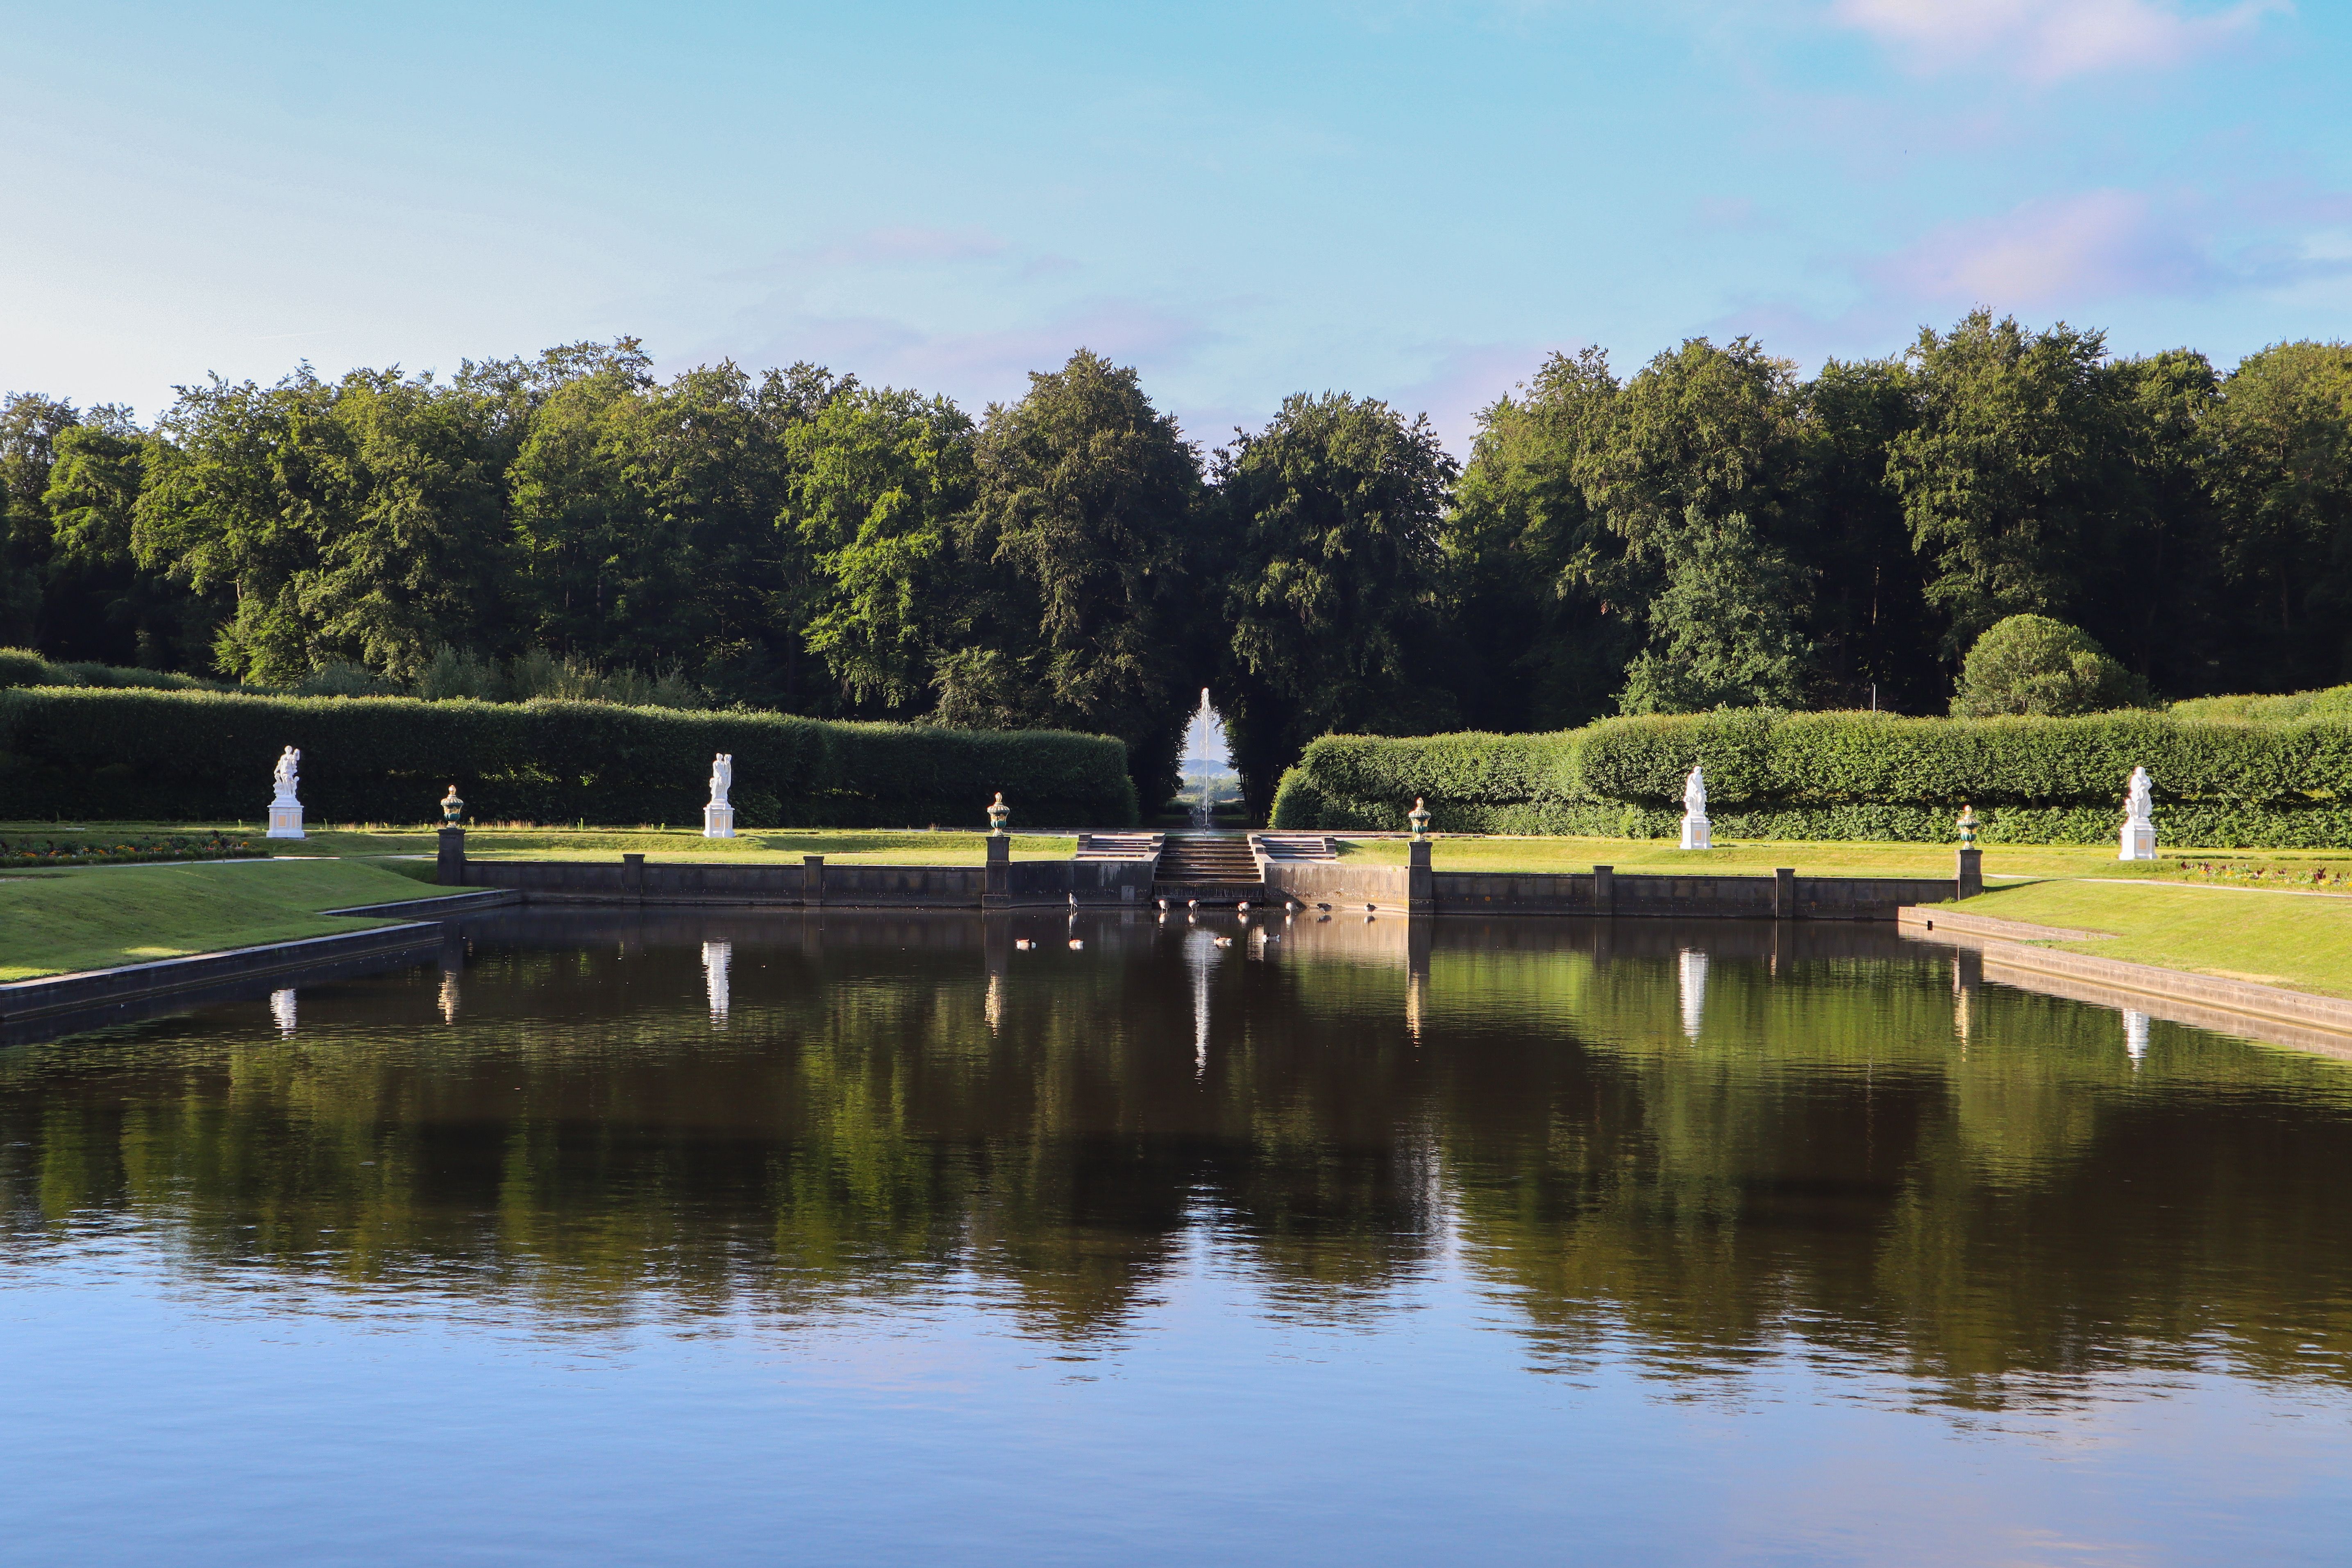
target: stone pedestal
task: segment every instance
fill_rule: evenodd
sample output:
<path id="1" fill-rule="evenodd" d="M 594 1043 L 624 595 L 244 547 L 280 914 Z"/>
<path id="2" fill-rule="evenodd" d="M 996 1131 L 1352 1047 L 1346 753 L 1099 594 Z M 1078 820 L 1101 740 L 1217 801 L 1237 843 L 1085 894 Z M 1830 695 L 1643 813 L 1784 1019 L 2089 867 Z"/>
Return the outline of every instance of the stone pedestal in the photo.
<path id="1" fill-rule="evenodd" d="M 266 837 L 274 839 L 305 839 L 303 808 L 299 801 L 273 801 L 268 809 L 268 823 Z"/>
<path id="2" fill-rule="evenodd" d="M 1983 890 L 1981 866 L 1981 850 L 1974 847 L 1963 847 L 1957 851 L 1956 881 L 1956 898 L 1963 900 L 1979 895 Z"/>
<path id="3" fill-rule="evenodd" d="M 983 909 L 1002 909 L 1009 906 L 1009 837 L 995 832 L 987 838 L 982 901 Z"/>
<path id="4" fill-rule="evenodd" d="M 465 885 L 467 858 L 465 845 L 466 833 L 462 827 L 445 827 L 438 830 L 438 849 L 436 860 L 436 881 L 439 886 L 454 887 Z"/>
<path id="5" fill-rule="evenodd" d="M 2152 822 L 2127 822 L 2121 830 L 2118 859 L 2122 861 L 2153 861 L 2157 859 L 2157 831 Z"/>
<path id="6" fill-rule="evenodd" d="M 735 835 L 732 808 L 730 805 L 707 805 L 704 809 L 704 826 L 703 836 L 707 838 L 732 838 Z"/>
<path id="7" fill-rule="evenodd" d="M 1709 820 L 1704 816 L 1687 814 L 1682 818 L 1680 848 L 1684 850 L 1700 850 L 1711 848 L 1711 829 Z"/>
<path id="8" fill-rule="evenodd" d="M 1407 910 L 1410 915 L 1428 915 L 1434 913 L 1433 876 L 1430 840 L 1415 839 L 1409 842 Z"/>

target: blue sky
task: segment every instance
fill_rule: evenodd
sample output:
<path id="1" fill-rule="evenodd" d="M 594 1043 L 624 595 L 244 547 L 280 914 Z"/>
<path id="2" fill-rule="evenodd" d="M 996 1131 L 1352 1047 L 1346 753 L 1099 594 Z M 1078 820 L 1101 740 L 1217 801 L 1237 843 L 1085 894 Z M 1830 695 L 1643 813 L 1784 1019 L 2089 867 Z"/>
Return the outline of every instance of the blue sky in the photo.
<path id="1" fill-rule="evenodd" d="M 2190 343 L 2226 362 L 2279 338 L 2352 335 L 2352 5 L 2149 0 L 1757 0 L 1753 3 L 1091 5 L 142 6 L 89 1 L 0 7 L 0 104 L 8 146 L 0 223 L 0 386 L 160 410 L 174 383 L 396 363 L 415 370 L 623 332 L 640 336 L 666 371 L 727 356 L 752 367 L 804 358 L 979 405 L 1084 344 L 1140 367 L 1151 395 L 1210 443 L 1299 390 L 1349 389 L 1430 412 L 1461 451 L 1477 410 L 1556 349 L 1599 342 L 1624 370 L 1688 335 L 1748 332 L 1801 363 L 1889 353 L 1972 305 L 2104 328 L 2126 353 Z"/>

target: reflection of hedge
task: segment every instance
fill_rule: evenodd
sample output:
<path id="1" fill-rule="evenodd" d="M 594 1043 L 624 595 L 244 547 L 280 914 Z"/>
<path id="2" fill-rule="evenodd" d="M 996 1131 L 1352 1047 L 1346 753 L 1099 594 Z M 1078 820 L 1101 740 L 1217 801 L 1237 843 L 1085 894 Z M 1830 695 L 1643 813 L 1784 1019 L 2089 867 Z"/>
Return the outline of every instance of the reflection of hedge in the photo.
<path id="1" fill-rule="evenodd" d="M 35 688 L 0 691 L 0 817 L 168 821 L 259 819 L 267 805 L 273 760 L 288 743 L 302 749 L 302 796 L 311 821 L 426 821 L 443 788 L 455 782 L 476 821 L 698 824 L 711 755 L 732 752 L 739 826 L 982 826 L 992 792 L 1003 790 L 1019 825 L 1109 826 L 1132 824 L 1137 806 L 1120 742 L 1064 732 L 977 732 L 893 725 L 837 723 L 775 714 L 692 712 L 597 704 L 260 698 L 224 694 Z"/>
<path id="2" fill-rule="evenodd" d="M 2315 847 L 2352 844 L 2352 725 L 2337 721 L 2254 724 L 2184 720 L 2142 711 L 2066 719 L 1934 720 L 1853 713 L 1776 714 L 1754 711 L 1612 720 L 1567 733 L 1512 736 L 1462 734 L 1400 740 L 1331 736 L 1312 744 L 1276 793 L 1276 826 L 1398 828 L 1414 795 L 1426 797 L 1436 826 L 1452 830 L 1663 837 L 1675 831 L 1684 778 L 1694 763 L 1704 763 L 1715 833 L 1721 838 L 1864 838 L 1947 841 L 1960 801 L 1977 805 L 1990 842 L 2100 842 L 2114 836 L 2129 769 L 2145 765 L 2154 778 L 2163 841 L 2181 845 Z"/>

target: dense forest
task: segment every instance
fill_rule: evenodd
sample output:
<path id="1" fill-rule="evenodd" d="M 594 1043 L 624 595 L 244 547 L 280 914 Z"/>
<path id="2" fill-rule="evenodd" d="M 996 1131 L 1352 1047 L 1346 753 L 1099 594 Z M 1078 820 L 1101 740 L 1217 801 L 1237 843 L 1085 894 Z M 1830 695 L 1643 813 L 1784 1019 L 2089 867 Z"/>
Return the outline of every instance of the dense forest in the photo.
<path id="1" fill-rule="evenodd" d="M 1976 637 L 2004 616 L 2032 612 L 2081 627 L 2159 698 L 2320 686 L 2352 679 L 2352 344 L 2281 342 L 2222 372 L 2193 350 L 2119 359 L 2095 331 L 2029 328 L 1980 310 L 1885 360 L 1828 363 L 1810 380 L 1750 340 L 1691 340 L 1622 376 L 1599 351 L 1555 356 L 1486 410 L 1467 465 L 1456 465 L 1425 419 L 1344 393 L 1293 395 L 1267 425 L 1206 451 L 1150 402 L 1135 374 L 1086 351 L 975 417 L 949 400 L 802 364 L 753 375 L 728 363 L 659 380 L 633 339 L 465 365 L 450 378 L 386 370 L 192 385 L 148 428 L 121 410 L 12 394 L 0 418 L 0 645 L 278 688 L 504 697 L 550 689 L 551 677 L 816 715 L 1107 732 L 1127 740 L 1145 800 L 1166 798 L 1194 691 L 1212 688 L 1259 814 L 1284 766 L 1320 733 L 1557 729 L 1600 715 L 1755 706 L 1942 711 Z"/>

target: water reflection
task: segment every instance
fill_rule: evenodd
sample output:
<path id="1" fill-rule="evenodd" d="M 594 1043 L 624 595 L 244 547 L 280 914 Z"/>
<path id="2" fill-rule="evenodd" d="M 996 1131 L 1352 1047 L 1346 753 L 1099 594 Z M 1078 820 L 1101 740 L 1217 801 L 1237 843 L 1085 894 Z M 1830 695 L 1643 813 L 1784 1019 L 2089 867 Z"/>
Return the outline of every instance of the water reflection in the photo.
<path id="1" fill-rule="evenodd" d="M 233 1005 L 0 1057 L 0 1222 L 20 1245 L 131 1216 L 167 1233 L 192 1277 L 268 1269 L 349 1281 L 442 1281 L 593 1319 L 645 1298 L 800 1315 L 956 1279 L 982 1279 L 1023 1332 L 1080 1344 L 1120 1332 L 1204 1247 L 1291 1309 L 1373 1322 L 1441 1268 L 1468 1270 L 1532 1364 L 1570 1371 L 1612 1352 L 1665 1377 L 1738 1370 L 1790 1346 L 1957 1411 L 2046 1402 L 2109 1370 L 2204 1367 L 2340 1386 L 2352 1373 L 2352 1102 L 2342 1067 L 2133 1016 L 2115 1013 L 1968 980 L 1957 961 L 1864 929 L 1297 920 L 1251 944 L 1229 916 L 1175 921 L 1051 913 L 1032 920 L 891 917 L 668 920 L 580 915 L 485 921 L 437 965 L 304 990 Z"/>

